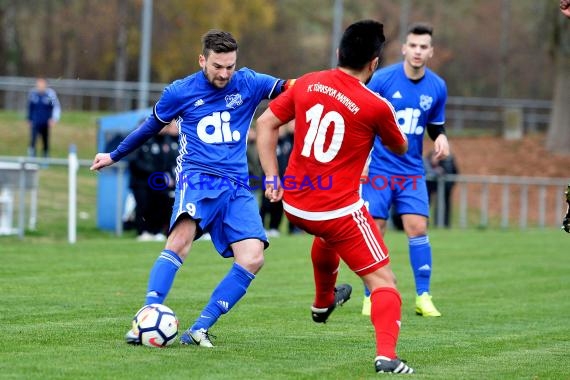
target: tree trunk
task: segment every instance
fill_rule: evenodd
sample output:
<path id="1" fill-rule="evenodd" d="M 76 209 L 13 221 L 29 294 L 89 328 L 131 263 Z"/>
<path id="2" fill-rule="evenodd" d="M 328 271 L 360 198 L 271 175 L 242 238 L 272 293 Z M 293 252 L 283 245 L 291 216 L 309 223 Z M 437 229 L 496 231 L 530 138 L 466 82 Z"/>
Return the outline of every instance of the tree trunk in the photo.
<path id="1" fill-rule="evenodd" d="M 55 37 L 54 29 L 54 22 L 55 14 L 54 10 L 53 1 L 49 0 L 44 2 L 45 14 L 38 15 L 38 19 L 41 20 L 41 25 L 43 25 L 42 42 L 42 47 L 43 51 L 42 55 L 45 61 L 40 64 L 40 67 L 45 65 L 46 66 L 51 65 L 53 61 L 54 51 L 54 35 Z M 53 73 L 45 72 L 40 73 L 45 76 L 48 76 Z"/>
<path id="2" fill-rule="evenodd" d="M 563 154 L 570 154 L 570 25 L 570 21 L 560 15 L 559 16 L 555 38 L 556 43 L 554 49 L 555 57 L 555 68 L 556 72 L 555 76 L 554 91 L 551 115 L 551 119 L 546 141 L 546 149 L 552 152 Z"/>
<path id="3" fill-rule="evenodd" d="M 3 5 L 1 20 L 1 28 L 3 52 L 4 75 L 11 76 L 15 76 L 19 74 L 19 71 L 21 59 L 21 52 L 19 48 L 15 16 L 16 16 L 15 4 L 11 2 Z M 23 103 L 21 98 L 15 94 L 7 90 L 4 94 L 4 103 L 3 105 L 5 109 L 20 109 Z"/>
<path id="4" fill-rule="evenodd" d="M 18 47 L 16 23 L 16 15 L 15 4 L 9 3 L 5 6 L 2 21 L 2 28 L 3 42 L 5 49 L 5 75 L 14 76 L 18 74 L 18 69 L 20 65 L 20 53 Z"/>
<path id="5" fill-rule="evenodd" d="M 128 3 L 125 1 L 119 1 L 118 6 L 118 30 L 116 42 L 115 78 L 118 87 L 115 90 L 115 111 L 124 111 L 129 109 L 129 105 L 125 96 L 125 91 L 122 84 L 126 81 L 127 77 L 128 54 L 127 52 L 128 36 L 127 29 L 128 7 Z"/>

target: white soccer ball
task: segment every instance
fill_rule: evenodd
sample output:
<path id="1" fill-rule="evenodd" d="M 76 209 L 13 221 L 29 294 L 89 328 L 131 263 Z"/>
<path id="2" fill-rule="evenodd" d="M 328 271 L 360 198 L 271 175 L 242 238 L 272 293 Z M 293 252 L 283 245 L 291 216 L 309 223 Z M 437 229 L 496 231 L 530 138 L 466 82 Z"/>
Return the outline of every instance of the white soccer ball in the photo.
<path id="1" fill-rule="evenodd" d="M 151 347 L 164 347 L 173 343 L 178 333 L 178 320 L 174 312 L 167 306 L 160 304 L 152 304 L 145 306 L 138 311 L 133 319 L 132 324 L 133 332 L 139 336 L 142 344 Z"/>

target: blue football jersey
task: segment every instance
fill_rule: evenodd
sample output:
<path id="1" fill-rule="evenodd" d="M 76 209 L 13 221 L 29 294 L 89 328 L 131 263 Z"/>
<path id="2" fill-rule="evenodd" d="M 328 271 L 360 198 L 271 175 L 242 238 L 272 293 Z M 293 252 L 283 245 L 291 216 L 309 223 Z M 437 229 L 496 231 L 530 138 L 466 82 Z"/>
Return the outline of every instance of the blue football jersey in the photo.
<path id="1" fill-rule="evenodd" d="M 406 77 L 404 70 L 403 63 L 397 63 L 376 71 L 368 84 L 370 89 L 378 93 L 392 104 L 396 112 L 396 117 L 399 127 L 406 135 L 408 139 L 408 151 L 404 156 L 399 156 L 387 150 L 377 136 L 372 153 L 369 169 L 370 173 L 386 173 L 399 175 L 414 174 L 425 174 L 422 157 L 424 133 L 428 124 L 445 124 L 445 107 L 447 96 L 447 90 L 445 81 L 432 71 L 426 68 L 424 77 L 417 81 L 413 81 Z"/>
<path id="2" fill-rule="evenodd" d="M 211 85 L 202 71 L 197 72 L 183 79 L 178 80 L 166 87 L 161 97 L 154 107 L 154 117 L 164 124 L 176 119 L 179 125 L 179 152 L 177 173 L 197 172 L 217 175 L 247 185 L 248 175 L 248 167 L 246 155 L 247 134 L 256 109 L 261 101 L 277 95 L 281 89 L 278 85 L 280 80 L 269 75 L 257 73 L 249 68 L 242 68 L 234 73 L 229 83 L 224 88 L 219 89 Z"/>

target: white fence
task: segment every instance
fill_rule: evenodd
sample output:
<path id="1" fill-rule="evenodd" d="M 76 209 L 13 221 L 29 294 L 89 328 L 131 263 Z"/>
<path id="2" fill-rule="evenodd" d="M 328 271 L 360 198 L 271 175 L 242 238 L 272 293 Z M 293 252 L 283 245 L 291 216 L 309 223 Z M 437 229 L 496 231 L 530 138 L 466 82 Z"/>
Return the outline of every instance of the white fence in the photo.
<path id="1" fill-rule="evenodd" d="M 28 228 L 33 230 L 36 226 L 37 216 L 37 201 L 38 175 L 39 165 L 22 161 L 24 160 L 17 162 L 0 162 L 0 235 L 10 235 L 24 230 L 24 217 L 26 201 L 25 198 L 29 196 L 29 211 Z M 14 228 L 14 214 L 15 208 L 18 212 L 18 228 Z M 14 199 L 18 198 L 18 206 L 15 207 Z"/>
<path id="2" fill-rule="evenodd" d="M 446 182 L 454 183 L 453 207 L 458 207 L 459 211 L 455 213 L 459 220 L 457 225 L 461 228 L 466 228 L 470 226 L 507 228 L 516 223 L 521 230 L 532 225 L 539 228 L 550 227 L 559 227 L 565 214 L 565 191 L 569 182 L 570 178 L 548 178 L 504 176 L 458 175 L 448 175 L 437 178 L 437 205 L 443 205 L 435 208 L 435 226 L 443 227 L 445 213 L 444 190 Z"/>
<path id="3" fill-rule="evenodd" d="M 20 239 L 24 238 L 26 229 L 32 230 L 36 229 L 37 219 L 42 217 L 38 213 L 38 194 L 40 187 L 38 173 L 45 165 L 64 166 L 68 167 L 68 239 L 69 243 L 75 243 L 76 239 L 77 197 L 77 182 L 76 173 L 80 166 L 88 167 L 92 164 L 90 160 L 79 160 L 76 155 L 75 148 L 70 146 L 68 159 L 22 157 L 0 156 L 0 190 L 1 194 L 0 209 L 0 220 L 2 224 L 0 235 L 6 235 L 17 234 Z M 17 226 L 13 227 L 14 213 L 17 213 Z M 26 217 L 29 221 L 26 228 Z M 29 203 L 25 200 L 29 196 Z"/>
<path id="4" fill-rule="evenodd" d="M 515 226 L 521 229 L 532 227 L 559 227 L 565 212 L 564 204 L 565 200 L 564 192 L 569 180 L 565 178 L 545 178 L 500 176 L 448 175 L 437 178 L 438 186 L 437 203 L 443 207 L 436 207 L 434 220 L 437 227 L 443 227 L 443 220 L 445 211 L 444 188 L 446 181 L 455 183 L 453 205 L 459 209 L 454 214 L 459 220 L 451 225 L 462 228 L 474 227 L 507 228 Z M 78 160 L 72 148 L 67 159 L 50 159 L 22 157 L 0 157 L 0 187 L 10 191 L 4 193 L 0 210 L 0 220 L 6 217 L 5 213 L 16 211 L 18 216 L 17 233 L 23 239 L 26 227 L 24 215 L 29 214 L 28 228 L 35 229 L 36 218 L 42 218 L 41 213 L 37 215 L 37 193 L 41 184 L 37 180 L 37 170 L 41 170 L 43 164 L 66 166 L 68 170 L 68 241 L 73 244 L 76 239 L 77 200 L 76 195 L 77 188 L 76 173 L 80 167 L 90 167 L 91 160 Z M 121 192 L 124 187 L 124 176 L 119 174 L 116 193 L 118 198 L 116 234 L 122 235 L 122 219 L 123 207 Z M 24 195 L 31 192 L 33 200 L 25 202 Z M 28 203 L 30 210 L 25 210 Z"/>

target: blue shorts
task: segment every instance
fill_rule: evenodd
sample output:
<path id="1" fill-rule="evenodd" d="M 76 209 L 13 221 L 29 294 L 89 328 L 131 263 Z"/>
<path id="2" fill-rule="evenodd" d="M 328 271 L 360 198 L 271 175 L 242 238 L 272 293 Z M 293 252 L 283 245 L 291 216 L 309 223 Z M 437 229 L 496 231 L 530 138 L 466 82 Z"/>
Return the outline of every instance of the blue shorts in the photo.
<path id="1" fill-rule="evenodd" d="M 390 206 L 394 206 L 397 214 L 415 214 L 429 217 L 429 204 L 425 176 L 421 175 L 393 175 L 384 173 L 380 174 L 376 173 L 374 174 L 370 173 L 362 185 L 362 197 L 366 204 L 371 215 L 376 219 L 382 219 L 387 220 L 389 217 Z"/>
<path id="2" fill-rule="evenodd" d="M 247 239 L 261 239 L 266 249 L 269 244 L 260 216 L 258 203 L 251 191 L 243 186 L 217 176 L 197 174 L 191 177 L 186 175 L 177 185 L 170 226 L 171 231 L 179 217 L 185 214 L 196 221 L 198 226 L 195 240 L 205 232 L 210 233 L 215 249 L 224 257 L 232 257 L 233 253 L 230 244 Z"/>

